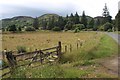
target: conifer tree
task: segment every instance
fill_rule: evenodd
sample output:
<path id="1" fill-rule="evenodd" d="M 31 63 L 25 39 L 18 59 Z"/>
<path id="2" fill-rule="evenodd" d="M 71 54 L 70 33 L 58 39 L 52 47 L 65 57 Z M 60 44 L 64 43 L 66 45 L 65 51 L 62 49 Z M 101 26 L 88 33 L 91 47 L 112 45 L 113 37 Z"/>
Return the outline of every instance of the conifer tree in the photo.
<path id="1" fill-rule="evenodd" d="M 107 7 L 106 2 L 105 5 L 103 9 L 103 13 L 102 14 L 104 18 L 104 23 L 108 22 L 111 23 L 112 23 L 112 18 L 111 20 L 112 16 L 111 17 Z"/>
<path id="2" fill-rule="evenodd" d="M 74 20 L 75 24 L 79 24 L 80 23 L 79 18 L 79 16 L 77 12 L 76 13 L 74 17 Z"/>
<path id="3" fill-rule="evenodd" d="M 81 19 L 81 23 L 85 26 L 86 29 L 87 27 L 87 18 L 84 11 L 83 12 Z"/>
<path id="4" fill-rule="evenodd" d="M 39 24 L 37 16 L 34 20 L 33 25 L 34 28 L 37 29 L 39 28 Z"/>
<path id="5" fill-rule="evenodd" d="M 50 17 L 52 18 L 49 18 L 48 24 L 48 28 L 46 29 L 51 30 L 53 27 L 54 29 L 54 16 Z"/>
<path id="6" fill-rule="evenodd" d="M 74 17 L 72 12 L 69 19 L 73 24 L 74 22 Z"/>
<path id="7" fill-rule="evenodd" d="M 120 30 L 120 9 L 115 17 L 115 25 L 119 32 Z"/>
<path id="8" fill-rule="evenodd" d="M 92 18 L 90 22 L 89 23 L 88 29 L 89 28 L 93 28 L 94 26 L 94 22 L 95 22 L 93 18 Z"/>
<path id="9" fill-rule="evenodd" d="M 62 30 L 63 30 L 65 25 L 65 21 L 61 15 L 58 19 L 58 23 L 57 21 L 58 27 Z"/>

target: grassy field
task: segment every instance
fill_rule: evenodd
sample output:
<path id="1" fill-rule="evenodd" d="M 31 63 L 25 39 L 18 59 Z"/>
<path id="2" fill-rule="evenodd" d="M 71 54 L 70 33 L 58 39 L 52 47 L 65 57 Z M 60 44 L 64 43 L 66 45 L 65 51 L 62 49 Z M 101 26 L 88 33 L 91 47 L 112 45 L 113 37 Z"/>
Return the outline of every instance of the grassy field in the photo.
<path id="1" fill-rule="evenodd" d="M 111 38 L 105 34 L 100 32 L 99 33 L 93 32 L 82 32 L 78 33 L 68 32 L 48 32 L 50 31 L 44 32 L 45 31 L 41 32 L 23 33 L 7 34 L 3 34 L 3 49 L 7 48 L 9 50 L 16 50 L 16 47 L 19 46 L 23 46 L 27 47 L 27 51 L 32 51 L 36 49 L 48 48 L 57 45 L 58 41 L 61 41 L 62 43 L 62 51 L 64 51 L 64 46 L 67 45 L 69 46 L 71 43 L 72 47 L 72 51 L 71 52 L 69 51 L 65 53 L 62 56 L 62 60 L 61 58 L 60 63 L 48 64 L 40 65 L 40 66 L 36 68 L 28 67 L 27 66 L 21 67 L 15 70 L 15 74 L 10 77 L 12 77 L 17 78 L 15 77 L 24 78 L 84 78 L 89 77 L 89 78 L 93 77 L 94 79 L 95 77 L 102 78 L 108 78 L 113 77 L 111 78 L 117 77 L 117 75 L 109 73 L 109 71 L 98 63 L 97 61 L 115 55 L 117 55 L 118 51 L 118 46 L 116 42 Z M 84 42 L 82 47 L 76 48 L 76 44 L 78 41 L 79 40 Z M 40 63 L 35 63 L 37 64 L 33 64 L 33 66 L 35 66 Z"/>
<path id="2" fill-rule="evenodd" d="M 45 31 L 47 32 L 42 31 L 44 32 L 37 32 L 25 33 L 7 34 L 3 34 L 2 43 L 2 47 L 3 49 L 7 48 L 9 50 L 16 50 L 16 47 L 19 46 L 23 46 L 27 47 L 28 52 L 29 51 L 33 50 L 32 51 L 36 49 L 41 49 L 48 48 L 54 46 L 56 46 L 59 40 L 60 41 L 61 41 L 63 46 L 66 45 L 72 44 L 73 46 L 78 40 L 78 39 L 86 41 L 88 41 L 93 38 L 95 33 L 96 34 L 95 32 L 89 32 L 91 33 L 87 32 L 76 33 L 68 32 L 53 32 Z"/>

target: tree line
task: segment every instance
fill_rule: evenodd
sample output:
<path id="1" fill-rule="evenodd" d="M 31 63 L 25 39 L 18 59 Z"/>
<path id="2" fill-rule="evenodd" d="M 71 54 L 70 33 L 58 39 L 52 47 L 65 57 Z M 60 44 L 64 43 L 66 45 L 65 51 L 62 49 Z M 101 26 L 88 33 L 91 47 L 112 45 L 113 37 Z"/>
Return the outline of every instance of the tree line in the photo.
<path id="1" fill-rule="evenodd" d="M 85 11 L 83 11 L 82 16 L 79 16 L 77 12 L 75 14 L 71 13 L 70 16 L 66 15 L 66 17 L 59 16 L 57 20 L 54 16 L 53 16 L 47 19 L 44 19 L 38 20 L 37 16 L 36 19 L 35 17 L 33 23 L 31 27 L 27 27 L 26 26 L 25 31 L 33 31 L 41 29 L 44 30 L 50 30 L 57 31 L 66 30 L 64 31 L 70 30 L 74 30 L 74 32 L 78 32 L 82 30 L 86 31 L 88 30 L 99 31 L 97 30 L 104 31 L 111 31 L 120 30 L 120 10 L 117 14 L 114 21 L 113 19 L 112 21 L 112 16 L 110 16 L 110 14 L 108 10 L 106 3 L 105 6 L 104 5 L 102 16 L 97 17 L 93 18 L 91 17 L 90 21 L 89 19 L 88 21 L 88 16 L 86 16 Z M 14 25 L 16 24 L 12 25 L 8 27 L 8 31 L 22 31 L 21 27 L 17 27 Z"/>

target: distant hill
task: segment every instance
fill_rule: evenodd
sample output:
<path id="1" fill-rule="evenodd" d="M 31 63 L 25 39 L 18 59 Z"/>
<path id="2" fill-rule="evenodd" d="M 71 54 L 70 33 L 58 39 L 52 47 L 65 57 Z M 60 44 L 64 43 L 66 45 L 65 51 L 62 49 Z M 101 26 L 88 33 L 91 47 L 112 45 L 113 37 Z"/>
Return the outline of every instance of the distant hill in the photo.
<path id="1" fill-rule="evenodd" d="M 16 16 L 16 17 L 4 19 L 2 19 L 2 27 L 7 27 L 13 24 L 14 24 L 19 27 L 30 26 L 32 25 L 33 21 L 34 18 L 27 16 Z"/>
<path id="2" fill-rule="evenodd" d="M 53 18 L 58 19 L 59 15 L 55 14 L 45 14 L 37 18 L 40 19 L 38 20 L 44 19 L 48 20 L 50 18 L 55 17 Z"/>
<path id="3" fill-rule="evenodd" d="M 31 26 L 32 26 L 34 19 L 33 17 L 27 16 L 15 16 L 17 17 L 9 18 L 8 18 L 0 20 L 0 23 L 2 20 L 2 27 L 7 27 L 13 24 L 14 24 L 18 27 L 22 27 L 22 28 L 26 26 L 26 27 Z M 54 17 L 55 20 L 58 20 L 59 16 L 60 15 L 54 14 L 45 14 L 43 15 L 42 15 L 38 17 L 39 23 L 39 25 L 42 21 L 43 20 L 47 21 L 53 17 Z M 89 16 L 88 16 L 87 15 L 88 22 L 93 18 Z M 81 15 L 80 18 L 81 20 Z"/>
<path id="4" fill-rule="evenodd" d="M 32 26 L 34 18 L 29 16 L 15 16 L 17 17 L 3 19 L 1 20 L 2 22 L 2 27 L 7 27 L 13 24 L 14 24 L 19 27 Z M 53 18 L 58 19 L 59 15 L 55 14 L 45 14 L 43 15 L 38 17 L 39 22 L 42 20 L 46 20 L 46 21 L 50 19 L 48 18 L 55 17 Z"/>

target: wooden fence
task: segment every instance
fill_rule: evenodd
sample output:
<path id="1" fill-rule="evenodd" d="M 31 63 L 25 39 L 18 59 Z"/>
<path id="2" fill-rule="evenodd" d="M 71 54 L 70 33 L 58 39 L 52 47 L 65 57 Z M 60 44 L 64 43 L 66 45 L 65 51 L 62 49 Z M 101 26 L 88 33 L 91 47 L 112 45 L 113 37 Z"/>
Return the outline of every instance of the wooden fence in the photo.
<path id="1" fill-rule="evenodd" d="M 1 68 L 0 70 L 5 70 L 3 69 L 9 68 L 9 72 L 3 73 L 1 77 L 3 77 L 7 75 L 8 74 L 13 74 L 11 73 L 15 71 L 13 70 L 17 67 L 28 65 L 29 67 L 32 63 L 39 62 L 42 64 L 47 60 L 50 62 L 57 60 L 59 60 L 61 57 L 62 52 L 61 51 L 61 42 L 58 42 L 58 46 L 52 47 L 47 49 L 39 50 L 36 49 L 35 51 L 31 52 L 24 53 L 18 54 L 12 54 L 15 52 L 9 51 L 10 52 L 5 51 L 5 52 L 1 54 L 6 54 L 2 56 L 5 57 L 5 55 L 9 65 Z M 19 62 L 24 61 L 26 60 L 30 62 L 26 64 L 20 64 L 19 66 Z"/>
<path id="2" fill-rule="evenodd" d="M 72 44 L 65 45 L 63 48 L 64 48 L 64 52 L 67 53 L 67 52 L 71 52 L 76 49 L 78 50 L 78 49 L 82 47 L 85 41 L 77 41 L 76 43 Z"/>
<path id="3" fill-rule="evenodd" d="M 76 47 L 74 48 L 78 49 L 83 46 L 84 41 L 83 43 L 83 41 L 78 41 L 74 44 L 64 45 L 62 49 L 61 45 L 61 41 L 60 43 L 59 41 L 57 46 L 45 49 L 39 50 L 36 49 L 36 50 L 32 52 L 28 52 L 24 53 L 14 54 L 17 52 L 13 52 L 11 51 L 7 52 L 6 50 L 2 53 L 3 59 L 7 59 L 9 65 L 1 68 L 0 70 L 9 69 L 9 71 L 5 73 L 2 74 L 2 77 L 6 76 L 8 74 L 12 74 L 13 71 L 14 73 L 14 68 L 27 65 L 30 66 L 32 63 L 39 62 L 42 64 L 46 62 L 45 60 L 48 60 L 48 62 L 52 62 L 60 59 L 61 58 L 61 54 L 64 53 L 71 52 L 73 51 L 73 47 Z M 29 61 L 28 63 L 22 64 L 18 64 L 23 61 Z M 64 51 L 61 50 L 63 49 Z M 49 57 L 51 56 L 52 58 Z"/>

